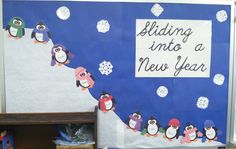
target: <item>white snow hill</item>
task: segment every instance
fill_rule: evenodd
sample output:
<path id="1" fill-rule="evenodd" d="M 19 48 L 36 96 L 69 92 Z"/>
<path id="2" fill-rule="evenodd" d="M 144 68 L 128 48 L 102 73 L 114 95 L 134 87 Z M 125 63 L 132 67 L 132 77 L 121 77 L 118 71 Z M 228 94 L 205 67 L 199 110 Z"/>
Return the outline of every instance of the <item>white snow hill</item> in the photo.
<path id="1" fill-rule="evenodd" d="M 92 97 L 88 90 L 83 92 L 80 88 L 76 87 L 74 72 L 74 69 L 64 66 L 60 66 L 53 67 L 50 65 L 51 61 L 51 49 L 54 43 L 50 40 L 47 44 L 35 44 L 33 39 L 30 38 L 32 29 L 26 29 L 26 35 L 22 38 L 17 40 L 17 39 L 8 37 L 8 32 L 4 32 L 5 77 L 6 103 L 6 111 L 9 113 L 15 112 L 19 113 L 24 112 L 78 112 L 93 111 L 95 105 L 97 105 L 98 101 Z M 99 110 L 98 117 L 98 145 L 101 149 L 102 147 L 125 148 L 161 148 L 177 146 L 183 146 L 180 142 L 181 137 L 177 140 L 170 142 L 163 138 L 163 134 L 159 133 L 157 138 L 152 137 L 148 138 L 140 134 L 140 132 L 135 132 L 125 127 L 126 126 L 117 115 L 113 112 L 104 113 Z M 189 144 L 184 144 L 184 146 L 194 146 L 198 147 L 207 146 L 220 146 L 224 145 L 219 142 L 214 141 L 210 143 L 203 143 L 199 140 Z"/>

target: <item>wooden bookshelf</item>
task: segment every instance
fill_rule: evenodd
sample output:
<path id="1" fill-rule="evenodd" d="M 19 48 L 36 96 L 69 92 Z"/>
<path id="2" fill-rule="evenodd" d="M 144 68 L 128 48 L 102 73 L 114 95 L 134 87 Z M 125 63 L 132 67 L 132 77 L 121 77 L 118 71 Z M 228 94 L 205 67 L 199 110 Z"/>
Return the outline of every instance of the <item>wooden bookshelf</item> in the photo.
<path id="1" fill-rule="evenodd" d="M 94 112 L 80 112 L 58 113 L 0 113 L 0 129 L 3 130 L 5 129 L 13 131 L 15 144 L 15 149 L 56 149 L 56 145 L 52 142 L 58 134 L 55 128 L 55 125 L 60 124 L 89 124 L 94 125 L 94 139 L 95 143 L 94 148 L 97 149 L 97 108 L 96 106 Z"/>

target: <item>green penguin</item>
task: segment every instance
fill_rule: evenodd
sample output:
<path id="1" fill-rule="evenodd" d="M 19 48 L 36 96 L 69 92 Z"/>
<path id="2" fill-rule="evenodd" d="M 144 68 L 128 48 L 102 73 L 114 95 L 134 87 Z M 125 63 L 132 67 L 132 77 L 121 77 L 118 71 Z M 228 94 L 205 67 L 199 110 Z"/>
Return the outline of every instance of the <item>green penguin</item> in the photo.
<path id="1" fill-rule="evenodd" d="M 9 33 L 10 37 L 20 38 L 24 36 L 25 35 L 25 31 L 24 27 L 25 29 L 25 24 L 22 18 L 18 17 L 13 17 L 9 22 L 5 30 L 7 30 Z"/>

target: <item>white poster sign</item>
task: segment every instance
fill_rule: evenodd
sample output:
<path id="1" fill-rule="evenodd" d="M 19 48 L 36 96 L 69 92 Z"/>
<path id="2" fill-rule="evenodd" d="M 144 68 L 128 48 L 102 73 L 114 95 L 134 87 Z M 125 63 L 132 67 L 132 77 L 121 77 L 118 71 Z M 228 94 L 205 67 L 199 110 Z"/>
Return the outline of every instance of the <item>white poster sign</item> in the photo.
<path id="1" fill-rule="evenodd" d="M 182 20 L 148 19 L 136 19 L 136 51 L 135 74 L 136 77 L 209 77 L 210 73 L 211 51 L 212 22 L 207 20 Z"/>

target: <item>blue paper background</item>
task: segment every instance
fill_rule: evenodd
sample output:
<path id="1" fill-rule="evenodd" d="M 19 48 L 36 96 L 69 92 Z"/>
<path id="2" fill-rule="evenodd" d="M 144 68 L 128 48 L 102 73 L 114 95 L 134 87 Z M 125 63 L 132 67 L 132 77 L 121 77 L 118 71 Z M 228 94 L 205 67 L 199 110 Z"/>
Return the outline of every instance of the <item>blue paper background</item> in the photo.
<path id="1" fill-rule="evenodd" d="M 53 42 L 62 44 L 76 56 L 67 67 L 76 68 L 80 66 L 85 67 L 96 79 L 95 87 L 89 91 L 97 99 L 103 90 L 112 94 L 115 98 L 117 103 L 115 111 L 124 122 L 125 122 L 129 114 L 135 111 L 141 111 L 145 122 L 151 116 L 155 116 L 163 127 L 166 126 L 169 120 L 174 117 L 180 119 L 182 125 L 181 134 L 184 126 L 188 121 L 194 124 L 201 130 L 204 122 L 207 118 L 213 120 L 218 128 L 223 131 L 223 135 L 219 136 L 219 141 L 226 143 L 226 124 L 227 112 L 228 90 L 228 82 L 230 38 L 230 6 L 224 5 L 188 4 L 174 4 L 160 3 L 165 10 L 158 18 L 160 19 L 212 20 L 212 49 L 210 78 L 135 78 L 135 23 L 136 19 L 158 19 L 149 11 L 154 3 L 125 3 L 71 2 L 25 2 L 3 1 L 3 22 L 5 27 L 12 17 L 19 16 L 25 20 L 27 28 L 33 28 L 40 19 L 49 27 L 52 37 Z M 60 20 L 56 15 L 57 8 L 65 5 L 71 10 L 71 17 L 65 21 Z M 105 60 L 111 62 L 113 66 L 113 73 L 107 76 L 101 74 L 98 69 L 100 63 Z M 102 19 L 109 20 L 110 26 L 110 31 L 105 34 L 99 33 L 96 28 L 97 22 Z M 210 101 L 208 109 L 203 110 L 196 108 L 197 99 L 201 96 L 208 97 Z M 216 21 L 216 12 L 223 9 L 228 13 L 228 20 L 222 23 Z M 213 78 L 216 73 L 222 73 L 225 77 L 225 81 L 222 86 L 218 86 L 213 83 Z M 161 85 L 167 86 L 169 94 L 163 99 L 156 95 L 156 90 Z"/>

